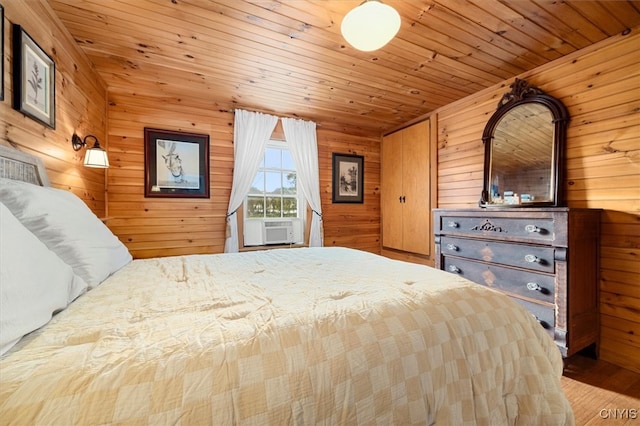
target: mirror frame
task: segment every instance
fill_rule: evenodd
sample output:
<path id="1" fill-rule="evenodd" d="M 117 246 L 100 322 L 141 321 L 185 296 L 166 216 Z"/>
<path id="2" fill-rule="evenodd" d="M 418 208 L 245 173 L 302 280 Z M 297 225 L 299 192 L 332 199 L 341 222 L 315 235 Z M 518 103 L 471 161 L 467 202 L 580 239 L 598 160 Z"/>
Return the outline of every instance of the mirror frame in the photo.
<path id="1" fill-rule="evenodd" d="M 524 80 L 516 78 L 514 82 L 510 87 L 511 91 L 503 95 L 498 104 L 497 109 L 488 121 L 485 127 L 482 138 L 485 150 L 484 155 L 484 176 L 483 187 L 479 207 L 496 207 L 511 208 L 516 207 L 521 208 L 547 206 L 562 206 L 564 202 L 563 192 L 559 183 L 563 182 L 564 150 L 566 142 L 566 129 L 569 118 L 568 111 L 561 101 L 547 94 L 537 87 L 530 84 Z M 493 137 L 494 132 L 501 119 L 514 108 L 521 105 L 532 103 L 542 104 L 548 108 L 552 114 L 554 128 L 552 169 L 550 173 L 550 189 L 554 199 L 550 201 L 532 202 L 524 204 L 493 204 L 489 202 L 491 154 Z"/>

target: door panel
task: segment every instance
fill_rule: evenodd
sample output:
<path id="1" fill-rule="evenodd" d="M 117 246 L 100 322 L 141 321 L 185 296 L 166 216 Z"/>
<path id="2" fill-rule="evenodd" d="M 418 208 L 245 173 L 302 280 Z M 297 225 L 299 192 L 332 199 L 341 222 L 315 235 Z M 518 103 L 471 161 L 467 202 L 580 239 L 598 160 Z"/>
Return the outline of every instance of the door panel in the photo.
<path id="1" fill-rule="evenodd" d="M 399 131 L 384 137 L 382 144 L 381 181 L 381 205 L 382 223 L 382 242 L 385 247 L 398 249 L 402 249 L 402 206 L 400 199 L 402 192 L 402 131 Z"/>
<path id="2" fill-rule="evenodd" d="M 430 136 L 429 119 L 405 129 L 403 137 L 403 201 L 403 242 L 404 250 L 425 255 L 430 255 L 430 236 L 431 232 L 430 219 L 430 176 L 429 172 L 430 158 L 429 140 Z"/>

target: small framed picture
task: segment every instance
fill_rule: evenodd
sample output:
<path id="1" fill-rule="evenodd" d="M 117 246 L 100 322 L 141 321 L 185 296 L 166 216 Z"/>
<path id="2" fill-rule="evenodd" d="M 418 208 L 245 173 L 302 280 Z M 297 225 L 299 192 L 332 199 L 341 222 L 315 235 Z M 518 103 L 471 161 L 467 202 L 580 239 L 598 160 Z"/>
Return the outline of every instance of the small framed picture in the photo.
<path id="1" fill-rule="evenodd" d="M 145 197 L 172 197 L 195 198 L 209 198 L 209 135 L 156 129 L 144 128 L 145 146 Z"/>
<path id="2" fill-rule="evenodd" d="M 332 199 L 333 203 L 363 203 L 364 187 L 364 156 L 333 153 L 333 165 L 332 174 L 333 188 Z"/>
<path id="3" fill-rule="evenodd" d="M 0 3 L 0 101 L 4 101 L 4 8 Z"/>
<path id="4" fill-rule="evenodd" d="M 13 108 L 41 123 L 54 129 L 56 124 L 55 109 L 55 63 L 46 53 L 27 33 L 19 24 L 13 24 Z"/>

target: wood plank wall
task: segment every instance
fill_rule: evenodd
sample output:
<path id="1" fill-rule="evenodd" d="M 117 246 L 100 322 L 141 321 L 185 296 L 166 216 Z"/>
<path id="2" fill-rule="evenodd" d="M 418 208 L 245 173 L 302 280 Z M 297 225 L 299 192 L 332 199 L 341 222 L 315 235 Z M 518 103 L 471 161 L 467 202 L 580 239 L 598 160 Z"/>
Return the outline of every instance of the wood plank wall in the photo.
<path id="1" fill-rule="evenodd" d="M 376 135 L 371 137 L 353 136 L 329 130 L 323 130 L 321 126 L 318 131 L 318 148 L 319 158 L 321 202 L 323 210 L 324 240 L 325 246 L 338 246 L 354 248 L 379 254 L 381 249 L 380 232 L 381 221 L 380 204 L 380 148 L 381 138 Z M 332 204 L 332 156 L 333 152 L 338 153 L 360 155 L 364 156 L 364 198 L 362 204 Z"/>
<path id="2" fill-rule="evenodd" d="M 125 244 L 136 258 L 198 253 L 219 253 L 224 251 L 227 207 L 231 190 L 233 167 L 233 111 L 218 110 L 215 104 L 189 99 L 146 98 L 136 94 L 109 89 L 109 154 L 111 167 L 108 171 L 108 225 Z M 379 253 L 379 139 L 347 135 L 324 129 L 318 122 L 318 143 L 321 193 L 324 220 L 325 244 L 351 247 Z M 210 199 L 144 198 L 144 127 L 210 134 Z M 333 152 L 365 155 L 365 203 L 357 204 L 331 204 L 331 172 Z"/>
<path id="3" fill-rule="evenodd" d="M 561 100 L 567 106 L 571 118 L 567 134 L 565 190 L 568 207 L 603 208 L 600 257 L 601 261 L 600 300 L 601 343 L 600 354 L 603 359 L 640 372 L 640 51 L 640 29 L 636 29 L 629 35 L 615 36 L 599 44 L 520 76 Z M 481 137 L 485 125 L 513 79 L 438 110 L 438 205 L 443 208 L 476 207 L 482 189 L 483 169 L 483 148 Z"/>
<path id="4" fill-rule="evenodd" d="M 0 144 L 13 147 L 42 158 L 48 171 L 52 186 L 69 190 L 82 198 L 99 217 L 105 214 L 105 176 L 103 170 L 83 168 L 84 150 L 75 153 L 71 146 L 71 137 L 75 130 L 81 138 L 90 133 L 96 136 L 103 145 L 106 141 L 106 86 L 66 29 L 44 0 L 13 0 L 2 2 L 5 10 L 4 30 L 4 100 L 0 102 Z M 12 38 L 11 23 L 20 24 L 29 34 L 56 63 L 56 128 L 52 129 L 12 109 Z"/>

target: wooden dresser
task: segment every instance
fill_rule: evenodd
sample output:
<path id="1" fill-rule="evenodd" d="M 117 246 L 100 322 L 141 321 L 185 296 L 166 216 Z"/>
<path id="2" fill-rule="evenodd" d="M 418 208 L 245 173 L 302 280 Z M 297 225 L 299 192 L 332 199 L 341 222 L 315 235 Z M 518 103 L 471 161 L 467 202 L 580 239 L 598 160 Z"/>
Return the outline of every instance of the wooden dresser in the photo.
<path id="1" fill-rule="evenodd" d="M 436 267 L 464 277 L 507 294 L 527 308 L 554 339 L 563 355 L 567 357 L 590 345 L 597 349 L 599 332 L 598 307 L 600 210 L 550 207 L 540 208 L 434 209 L 436 256 Z"/>

